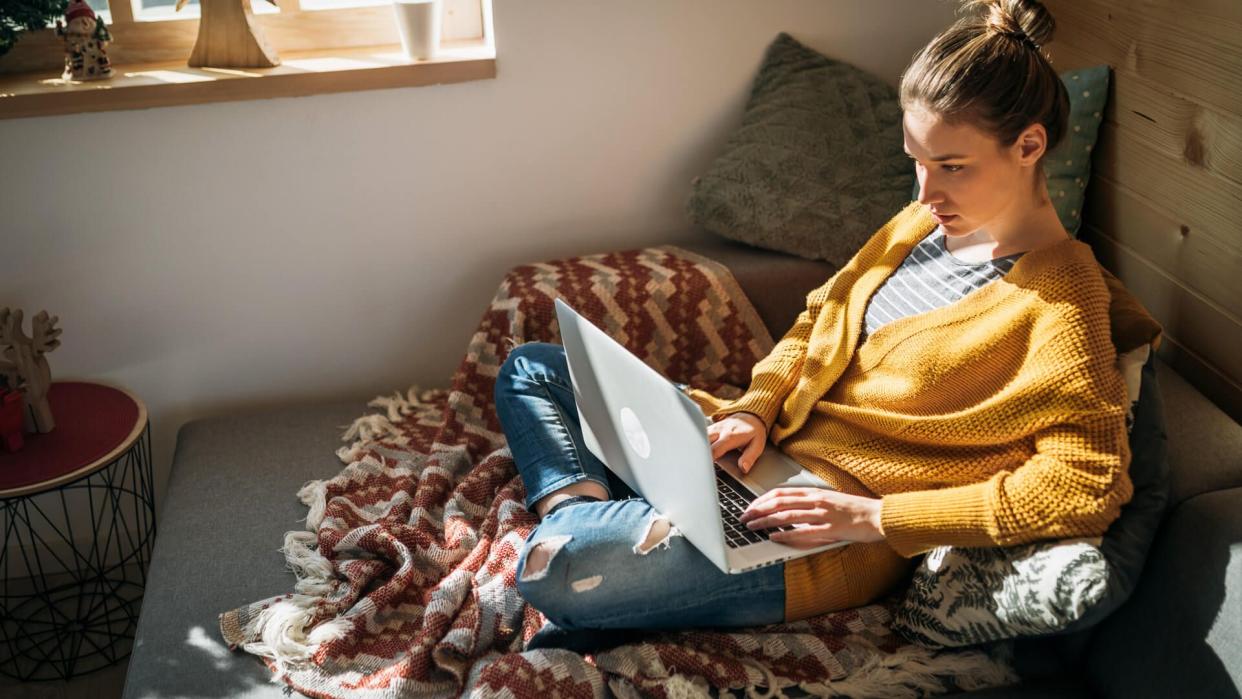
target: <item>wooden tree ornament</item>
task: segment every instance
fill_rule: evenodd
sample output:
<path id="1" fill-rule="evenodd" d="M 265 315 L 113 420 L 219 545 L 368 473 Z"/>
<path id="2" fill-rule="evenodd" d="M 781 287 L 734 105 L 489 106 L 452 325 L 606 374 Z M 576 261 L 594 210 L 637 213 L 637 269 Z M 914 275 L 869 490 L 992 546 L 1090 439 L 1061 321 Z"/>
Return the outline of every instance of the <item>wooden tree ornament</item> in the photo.
<path id="1" fill-rule="evenodd" d="M 13 310 L 0 307 L 0 357 L 0 369 L 9 379 L 10 386 L 16 388 L 20 378 L 27 403 L 32 408 L 35 427 L 39 433 L 51 432 L 55 424 L 47 394 L 51 381 L 50 368 L 44 355 L 59 346 L 60 342 L 57 338 L 63 330 L 55 327 L 58 316 L 49 316 L 44 310 L 32 318 L 32 335 L 28 338 L 23 331 L 23 313 L 21 309 Z"/>
<path id="2" fill-rule="evenodd" d="M 189 67 L 272 67 L 280 65 L 280 59 L 265 37 L 252 12 L 250 0 L 200 0 L 200 23 L 196 42 L 188 62 Z M 175 10 L 180 10 L 188 0 L 178 0 Z M 276 0 L 266 0 L 276 7 Z"/>

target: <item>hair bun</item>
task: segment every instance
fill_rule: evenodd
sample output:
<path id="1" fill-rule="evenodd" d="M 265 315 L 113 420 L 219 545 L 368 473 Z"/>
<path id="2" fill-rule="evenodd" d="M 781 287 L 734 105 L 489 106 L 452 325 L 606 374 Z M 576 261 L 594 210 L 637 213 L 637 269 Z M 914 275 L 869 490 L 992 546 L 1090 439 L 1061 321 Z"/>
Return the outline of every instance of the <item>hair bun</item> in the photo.
<path id="1" fill-rule="evenodd" d="M 1055 23 L 1049 11 L 1037 0 L 970 0 L 965 4 L 965 8 L 980 6 L 983 11 L 982 26 L 988 32 L 1018 40 L 1034 50 L 1039 51 L 1042 45 L 1050 40 L 1055 28 Z"/>

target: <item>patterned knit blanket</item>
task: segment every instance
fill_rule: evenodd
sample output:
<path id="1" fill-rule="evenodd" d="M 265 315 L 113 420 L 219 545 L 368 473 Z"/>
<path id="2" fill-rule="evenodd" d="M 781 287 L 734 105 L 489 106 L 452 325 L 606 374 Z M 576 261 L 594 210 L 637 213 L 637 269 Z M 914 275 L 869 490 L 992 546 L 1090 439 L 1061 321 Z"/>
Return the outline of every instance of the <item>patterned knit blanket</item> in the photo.
<path id="1" fill-rule="evenodd" d="M 514 572 L 523 543 L 538 521 L 523 505 L 524 487 L 514 468 L 492 401 L 494 379 L 510 348 L 529 341 L 560 342 L 553 300 L 560 296 L 667 377 L 724 398 L 736 397 L 749 382 L 751 366 L 773 348 L 773 340 L 727 268 L 674 246 L 570 258 L 519 267 L 508 273 L 474 333 L 448 390 L 416 390 L 377 398 L 369 404 L 380 411 L 357 418 L 342 438 L 349 444 L 337 451 L 346 468 L 331 479 L 306 483 L 297 495 L 309 508 L 306 530 L 287 532 L 282 550 L 296 577 L 295 591 L 221 614 L 219 626 L 228 645 L 262 657 L 277 681 L 314 697 L 581 696 L 706 696 L 744 689 L 752 696 L 800 695 L 913 697 L 1016 682 L 1007 644 L 957 651 L 932 651 L 909 643 L 889 630 L 896 599 L 798 622 L 736 631 L 653 632 L 641 642 L 586 656 L 563 650 L 524 650 L 525 641 L 545 623 L 542 615 L 518 595 Z"/>

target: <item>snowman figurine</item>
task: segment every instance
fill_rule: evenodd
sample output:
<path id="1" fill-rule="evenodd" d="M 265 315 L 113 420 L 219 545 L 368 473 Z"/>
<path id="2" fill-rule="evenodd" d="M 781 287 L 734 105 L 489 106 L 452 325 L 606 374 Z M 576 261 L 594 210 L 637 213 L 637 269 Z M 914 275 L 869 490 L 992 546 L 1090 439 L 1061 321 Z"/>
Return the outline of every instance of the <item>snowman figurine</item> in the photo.
<path id="1" fill-rule="evenodd" d="M 104 45 L 113 38 L 103 23 L 84 0 L 71 0 L 66 10 L 64 26 L 58 19 L 56 25 L 56 34 L 64 39 L 65 68 L 61 79 L 78 81 L 111 78 L 113 73 Z"/>

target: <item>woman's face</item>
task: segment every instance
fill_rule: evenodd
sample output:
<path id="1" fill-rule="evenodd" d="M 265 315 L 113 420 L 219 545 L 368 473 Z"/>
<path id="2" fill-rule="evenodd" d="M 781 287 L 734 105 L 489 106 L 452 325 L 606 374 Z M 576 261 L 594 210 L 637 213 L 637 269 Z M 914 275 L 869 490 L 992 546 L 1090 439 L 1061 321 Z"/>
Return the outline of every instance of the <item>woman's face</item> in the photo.
<path id="1" fill-rule="evenodd" d="M 967 236 L 981 229 L 1007 230 L 1032 204 L 1031 198 L 1018 195 L 1029 190 L 1034 166 L 1043 150 L 1041 142 L 1033 145 L 1028 135 L 1042 136 L 1042 126 L 1032 125 L 1010 148 L 1002 148 L 994 138 L 968 124 L 951 125 L 941 120 L 938 115 L 924 110 L 909 110 L 904 113 L 903 124 L 906 151 L 914 161 L 920 192 L 918 201 L 929 208 L 948 236 Z"/>

